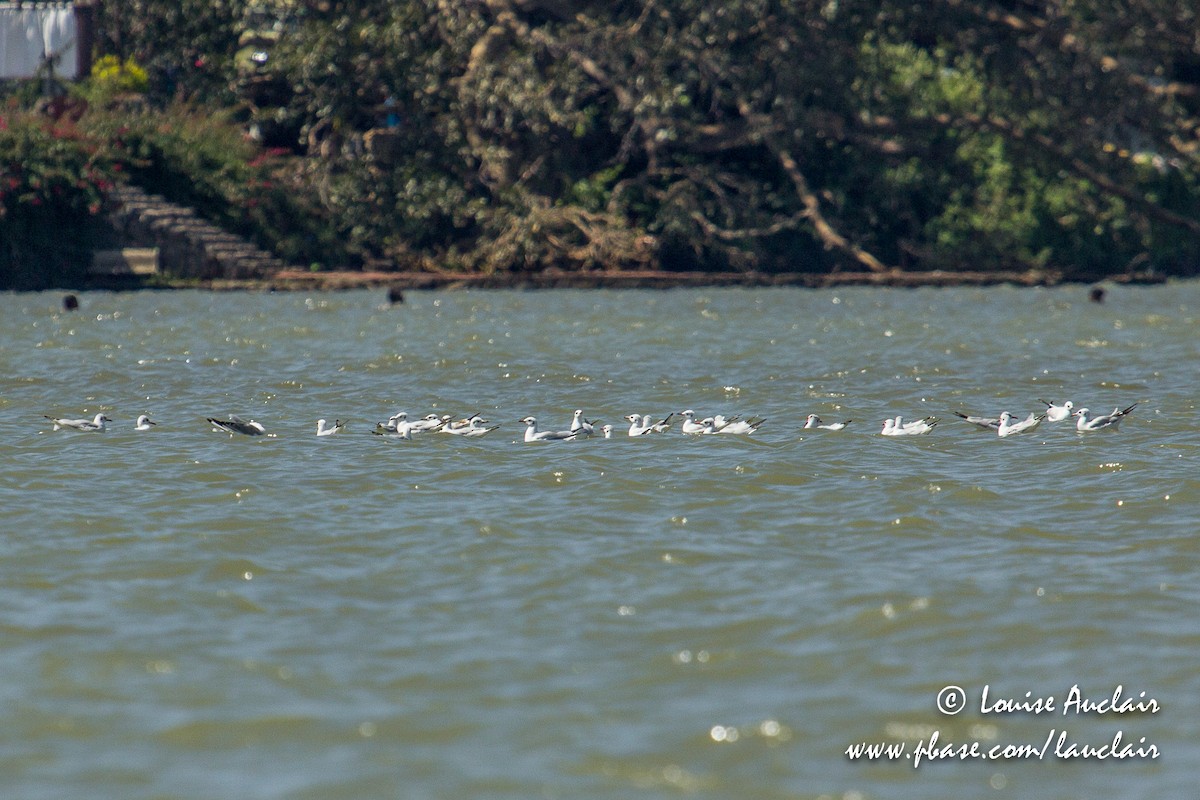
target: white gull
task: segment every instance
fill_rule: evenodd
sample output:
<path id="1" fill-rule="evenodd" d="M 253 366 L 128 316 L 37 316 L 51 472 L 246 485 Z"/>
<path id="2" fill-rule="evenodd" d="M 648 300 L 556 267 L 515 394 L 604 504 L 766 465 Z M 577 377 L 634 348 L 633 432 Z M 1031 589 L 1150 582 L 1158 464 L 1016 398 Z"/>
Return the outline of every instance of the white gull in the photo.
<path id="1" fill-rule="evenodd" d="M 809 414 L 803 427 L 805 429 L 820 429 L 834 431 L 839 431 L 844 429 L 853 420 L 847 420 L 843 422 L 828 423 L 824 423 L 817 414 Z"/>
<path id="2" fill-rule="evenodd" d="M 1108 428 L 1118 429 L 1121 420 L 1139 404 L 1135 403 L 1122 410 L 1115 407 L 1111 414 L 1098 416 L 1090 419 L 1088 417 L 1089 409 L 1085 407 L 1073 413 L 1078 418 L 1076 425 L 1077 430 L 1081 432 L 1090 432 Z"/>
<path id="3" fill-rule="evenodd" d="M 531 415 L 519 420 L 527 426 L 524 436 L 524 442 L 563 440 L 574 440 L 577 436 L 581 435 L 581 431 L 538 431 L 537 422 L 536 418 Z"/>
<path id="4" fill-rule="evenodd" d="M 106 432 L 106 422 L 113 422 L 105 414 L 99 413 L 92 419 L 76 419 L 54 418 L 46 415 L 45 418 L 51 421 L 53 430 L 67 429 L 85 432 Z"/>
<path id="5" fill-rule="evenodd" d="M 1015 420 L 1012 414 L 1006 411 L 1001 414 L 997 431 L 998 436 L 1002 437 L 1035 430 L 1046 417 L 1046 414 L 1038 415 L 1031 413 L 1025 418 L 1021 420 Z"/>
<path id="6" fill-rule="evenodd" d="M 321 437 L 330 436 L 342 432 L 346 426 L 339 420 L 335 420 L 334 426 L 328 426 L 326 419 L 318 419 L 317 424 L 316 436 Z"/>
<path id="7" fill-rule="evenodd" d="M 1047 406 L 1046 419 L 1053 422 L 1061 421 L 1073 415 L 1074 404 L 1071 400 L 1066 401 L 1061 405 L 1057 405 L 1039 398 L 1039 402 L 1043 403 Z"/>

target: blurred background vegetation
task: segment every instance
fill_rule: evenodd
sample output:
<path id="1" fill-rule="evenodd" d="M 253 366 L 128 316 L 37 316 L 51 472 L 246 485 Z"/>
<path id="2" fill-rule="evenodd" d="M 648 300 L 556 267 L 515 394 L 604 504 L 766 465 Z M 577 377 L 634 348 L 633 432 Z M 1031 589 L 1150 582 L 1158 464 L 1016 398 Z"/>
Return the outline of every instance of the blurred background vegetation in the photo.
<path id="1" fill-rule="evenodd" d="M 79 240 L 55 236 L 67 261 L 113 183 L 129 179 L 251 237 L 291 262 L 322 268 L 484 271 L 631 269 L 738 271 L 1041 270 L 1084 281 L 1132 271 L 1192 276 L 1200 263 L 1200 23 L 1193 0 L 872 0 L 258 0 L 127 0 L 100 4 L 94 75 L 48 105 L 39 84 L 9 87 L 0 121 L 0 276 L 45 244 L 39 232 L 79 219 Z"/>

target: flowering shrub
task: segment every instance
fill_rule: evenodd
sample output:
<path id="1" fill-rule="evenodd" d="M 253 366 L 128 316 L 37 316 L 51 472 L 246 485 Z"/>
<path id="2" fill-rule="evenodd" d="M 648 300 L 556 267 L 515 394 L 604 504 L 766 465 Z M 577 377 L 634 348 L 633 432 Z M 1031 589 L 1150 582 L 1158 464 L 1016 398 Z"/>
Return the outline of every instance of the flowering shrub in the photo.
<path id="1" fill-rule="evenodd" d="M 120 166 L 111 159 L 104 144 L 82 134 L 68 119 L 56 121 L 22 112 L 0 112 L 0 286 L 34 287 L 47 285 L 55 279 L 50 276 L 82 275 L 89 262 L 99 216 Z"/>
<path id="2" fill-rule="evenodd" d="M 144 93 L 149 85 L 148 73 L 130 57 L 123 62 L 115 55 L 106 55 L 95 61 L 91 70 L 91 78 L 96 87 L 111 93 Z"/>

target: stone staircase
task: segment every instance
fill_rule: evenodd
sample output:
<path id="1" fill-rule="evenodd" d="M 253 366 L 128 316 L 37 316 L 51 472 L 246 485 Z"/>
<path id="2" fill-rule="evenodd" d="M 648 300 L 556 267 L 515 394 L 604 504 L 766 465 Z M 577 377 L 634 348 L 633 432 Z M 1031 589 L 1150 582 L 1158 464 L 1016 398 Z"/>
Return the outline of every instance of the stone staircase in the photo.
<path id="1" fill-rule="evenodd" d="M 158 272 L 173 278 L 205 280 L 238 280 L 266 278 L 287 267 L 283 261 L 239 236 L 227 232 L 200 217 L 191 209 L 171 203 L 159 196 L 150 194 L 135 186 L 126 185 L 115 188 L 111 197 L 113 209 L 109 216 L 116 234 L 126 248 L 157 248 Z"/>

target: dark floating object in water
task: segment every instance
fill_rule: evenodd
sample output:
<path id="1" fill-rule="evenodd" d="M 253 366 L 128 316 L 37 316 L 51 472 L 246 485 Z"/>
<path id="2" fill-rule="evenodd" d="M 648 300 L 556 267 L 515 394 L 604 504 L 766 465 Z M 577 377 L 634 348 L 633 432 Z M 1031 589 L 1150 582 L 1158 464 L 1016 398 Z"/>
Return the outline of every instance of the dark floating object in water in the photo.
<path id="1" fill-rule="evenodd" d="M 404 301 L 403 291 L 397 287 L 392 287 L 388 289 L 387 298 L 391 305 L 402 304 Z"/>
<path id="2" fill-rule="evenodd" d="M 215 418 L 207 418 L 207 421 L 213 425 L 215 429 L 233 434 L 240 434 L 252 436 L 265 435 L 265 429 L 261 424 L 252 420 L 246 421 L 236 415 L 231 415 L 226 421 Z"/>
<path id="3" fill-rule="evenodd" d="M 1094 287 L 1090 290 L 1089 299 L 1095 303 L 1103 303 L 1105 298 L 1105 290 L 1100 287 Z"/>
<path id="4" fill-rule="evenodd" d="M 68 294 L 63 297 L 62 305 L 64 311 L 73 311 L 79 309 L 79 302 L 77 297 L 73 294 Z"/>

